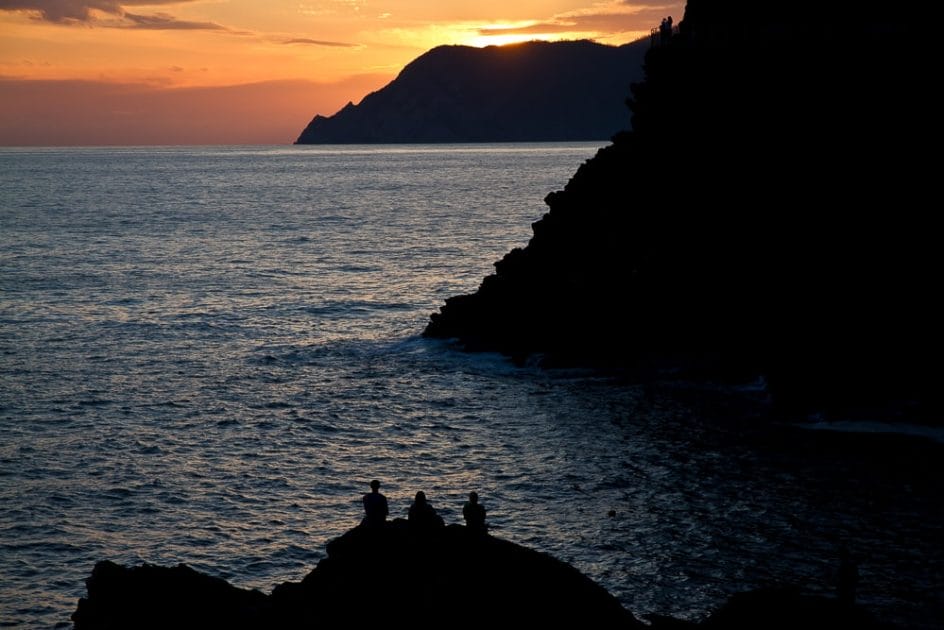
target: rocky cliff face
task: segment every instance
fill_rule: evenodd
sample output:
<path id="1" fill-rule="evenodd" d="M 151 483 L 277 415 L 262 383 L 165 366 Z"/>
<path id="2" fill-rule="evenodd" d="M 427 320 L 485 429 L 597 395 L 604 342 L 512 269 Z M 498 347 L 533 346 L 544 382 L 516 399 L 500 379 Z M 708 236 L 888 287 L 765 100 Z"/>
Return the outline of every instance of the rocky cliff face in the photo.
<path id="1" fill-rule="evenodd" d="M 754 3 L 741 0 L 690 0 L 677 36 L 647 53 L 645 80 L 632 90 L 632 127 L 578 170 L 564 190 L 548 195 L 549 212 L 535 224 L 531 242 L 505 256 L 475 294 L 451 298 L 426 328 L 426 336 L 459 339 L 468 350 L 497 350 L 518 357 L 541 352 L 548 361 L 627 366 L 646 372 L 669 366 L 713 377 L 765 373 L 777 401 L 798 409 L 903 405 L 929 413 L 938 405 L 934 384 L 940 378 L 941 314 L 932 287 L 939 283 L 942 253 L 927 207 L 932 177 L 918 146 L 931 128 L 928 43 L 906 10 L 873 3 L 825 2 L 812 11 L 794 3 Z"/>
<path id="2" fill-rule="evenodd" d="M 296 144 L 552 141 L 607 139 L 614 133 L 628 126 L 627 113 L 622 103 L 630 83 L 641 79 L 645 42 L 613 48 L 587 41 L 569 42 L 537 42 L 481 49 L 463 46 L 440 46 L 409 63 L 393 82 L 356 105 L 351 103 L 331 117 L 316 116 L 301 134 Z"/>
<path id="3" fill-rule="evenodd" d="M 245 629 L 379 627 L 435 628 L 446 627 L 588 627 L 643 628 L 607 591 L 568 565 L 541 553 L 455 525 L 428 531 L 415 531 L 400 519 L 380 528 L 358 527 L 328 544 L 328 556 L 300 583 L 281 583 L 270 595 L 236 588 L 220 579 L 209 577 L 182 565 L 172 568 L 149 566 L 126 568 L 105 561 L 98 564 L 87 582 L 88 592 L 73 616 L 76 630 L 96 630 L 106 628 L 241 628 Z"/>
<path id="4" fill-rule="evenodd" d="M 198 629 L 267 630 L 313 628 L 405 627 L 410 628 L 605 628 L 671 630 L 693 628 L 753 630 L 757 628 L 792 630 L 803 627 L 882 629 L 862 608 L 833 599 L 802 595 L 799 589 L 785 588 L 739 594 L 699 625 L 666 617 L 651 617 L 649 626 L 643 625 L 607 592 L 573 568 L 549 556 L 457 525 L 418 531 L 409 527 L 403 519 L 378 528 L 357 527 L 327 545 L 328 556 L 300 583 L 282 583 L 269 594 L 235 588 L 223 580 L 202 574 L 182 565 L 173 568 L 148 565 L 127 568 L 106 561 L 98 563 L 87 581 L 88 597 L 81 599 L 73 618 L 75 630 L 136 629 Z"/>

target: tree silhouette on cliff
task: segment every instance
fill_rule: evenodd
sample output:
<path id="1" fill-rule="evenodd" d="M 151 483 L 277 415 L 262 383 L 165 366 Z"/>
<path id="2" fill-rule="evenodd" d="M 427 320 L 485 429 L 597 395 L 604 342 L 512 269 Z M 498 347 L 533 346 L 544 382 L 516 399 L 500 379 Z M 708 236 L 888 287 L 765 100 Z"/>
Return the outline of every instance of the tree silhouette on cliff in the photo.
<path id="1" fill-rule="evenodd" d="M 632 87 L 631 127 L 579 169 L 564 189 L 547 196 L 550 210 L 535 226 L 528 246 L 508 253 L 475 294 L 450 298 L 425 330 L 428 336 L 460 339 L 470 350 L 497 350 L 519 357 L 542 352 L 548 361 L 631 367 L 647 372 L 669 365 L 713 377 L 765 373 L 779 402 L 800 409 L 882 405 L 909 401 L 936 408 L 941 311 L 933 291 L 942 267 L 937 234 L 927 207 L 930 169 L 914 146 L 930 129 L 927 38 L 917 34 L 909 10 L 874 3 L 825 2 L 815 7 L 736 0 L 690 0 L 677 36 L 647 53 L 644 81 Z"/>

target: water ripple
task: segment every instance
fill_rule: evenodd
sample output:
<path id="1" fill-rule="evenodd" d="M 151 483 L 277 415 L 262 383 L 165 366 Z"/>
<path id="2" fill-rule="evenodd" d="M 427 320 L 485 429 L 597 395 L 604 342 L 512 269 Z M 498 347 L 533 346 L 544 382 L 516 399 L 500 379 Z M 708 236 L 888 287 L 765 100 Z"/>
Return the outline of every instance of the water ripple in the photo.
<path id="1" fill-rule="evenodd" d="M 468 490 L 480 491 L 494 533 L 567 559 L 618 595 L 630 609 L 698 618 L 732 591 L 789 579 L 827 593 L 839 542 L 861 554 L 862 599 L 885 616 L 916 627 L 944 615 L 940 535 L 942 483 L 938 451 L 885 437 L 879 452 L 908 465 L 887 471 L 843 445 L 849 435 L 764 426 L 728 412 L 708 394 L 635 388 L 579 370 L 551 372 L 516 367 L 497 355 L 461 355 L 447 343 L 418 337 L 428 317 L 448 296 L 473 290 L 507 249 L 526 243 L 546 192 L 560 188 L 593 146 L 566 146 L 381 148 L 0 150 L 0 506 L 0 607 L 4 623 L 46 628 L 67 620 L 95 561 L 185 563 L 243 586 L 269 590 L 279 581 L 300 579 L 324 556 L 324 543 L 360 521 L 360 496 L 371 478 L 382 478 L 393 516 L 405 516 L 412 495 L 422 488 L 447 521 L 458 522 Z"/>

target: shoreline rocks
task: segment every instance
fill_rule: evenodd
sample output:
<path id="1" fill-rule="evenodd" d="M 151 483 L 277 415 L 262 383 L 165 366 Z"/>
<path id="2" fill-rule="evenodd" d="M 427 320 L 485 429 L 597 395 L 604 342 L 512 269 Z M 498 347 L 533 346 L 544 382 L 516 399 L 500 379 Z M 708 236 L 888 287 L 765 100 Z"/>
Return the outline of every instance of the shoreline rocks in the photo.
<path id="1" fill-rule="evenodd" d="M 541 354 L 552 364 L 617 367 L 646 377 L 667 367 L 679 374 L 720 380 L 765 377 L 775 405 L 792 413 L 841 412 L 856 408 L 889 409 L 914 421 L 940 422 L 944 310 L 934 291 L 944 259 L 927 199 L 934 199 L 929 161 L 913 148 L 915 139 L 925 137 L 937 118 L 928 108 L 929 38 L 913 31 L 911 12 L 870 1 L 855 3 L 831 0 L 815 7 L 741 0 L 689 0 L 678 34 L 666 45 L 653 47 L 646 56 L 645 79 L 631 90 L 632 127 L 580 167 L 564 189 L 547 195 L 548 213 L 534 224 L 530 243 L 507 254 L 473 294 L 449 298 L 425 329 L 424 336 L 457 340 L 466 351 L 499 351 L 519 361 Z"/>
<path id="2" fill-rule="evenodd" d="M 419 532 L 400 518 L 379 528 L 357 527 L 327 544 L 327 557 L 300 582 L 286 582 L 275 587 L 271 594 L 234 587 L 222 579 L 204 575 L 184 565 L 123 567 L 108 561 L 98 562 L 87 582 L 88 596 L 81 599 L 72 618 L 75 630 L 197 628 L 257 629 L 363 627 L 386 625 L 420 628 L 500 626 L 515 627 L 620 628 L 638 630 L 647 627 L 619 604 L 615 597 L 571 566 L 547 555 L 455 524 Z M 803 595 L 798 589 L 781 588 L 738 594 L 700 624 L 656 615 L 647 617 L 653 629 L 694 628 L 722 629 L 824 627 L 883 628 L 858 606 L 842 606 L 836 599 Z"/>
<path id="3" fill-rule="evenodd" d="M 572 567 L 545 554 L 487 535 L 472 533 L 460 524 L 418 532 L 400 518 L 380 528 L 357 527 L 327 544 L 328 556 L 300 582 L 279 584 L 270 595 L 231 586 L 223 580 L 203 575 L 188 567 L 122 567 L 107 561 L 98 563 L 87 581 L 88 596 L 80 600 L 73 618 L 76 630 L 128 627 L 143 628 L 239 628 L 360 627 L 391 624 L 419 628 L 492 625 L 526 627 L 550 626 L 639 628 L 643 627 L 611 594 Z"/>

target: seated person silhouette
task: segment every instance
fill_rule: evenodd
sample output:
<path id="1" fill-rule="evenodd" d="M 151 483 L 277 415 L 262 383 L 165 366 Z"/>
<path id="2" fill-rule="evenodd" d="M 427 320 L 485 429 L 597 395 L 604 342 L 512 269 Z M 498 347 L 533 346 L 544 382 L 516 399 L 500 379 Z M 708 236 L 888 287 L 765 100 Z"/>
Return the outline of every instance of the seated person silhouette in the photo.
<path id="1" fill-rule="evenodd" d="M 365 514 L 362 524 L 369 527 L 377 527 L 381 526 L 385 523 L 388 512 L 388 506 L 386 497 L 379 492 L 380 483 L 377 479 L 370 482 L 371 492 L 363 495 L 363 503 Z"/>
<path id="2" fill-rule="evenodd" d="M 436 512 L 432 506 L 427 500 L 424 492 L 420 491 L 415 494 L 415 499 L 408 512 L 408 522 L 411 527 L 422 530 L 432 529 L 444 526 L 444 521 Z"/>
<path id="3" fill-rule="evenodd" d="M 463 514 L 467 528 L 471 531 L 478 533 L 484 533 L 488 530 L 485 522 L 486 516 L 486 512 L 485 507 L 478 503 L 478 493 L 473 491 L 469 495 L 469 501 L 464 504 L 463 509 Z"/>

